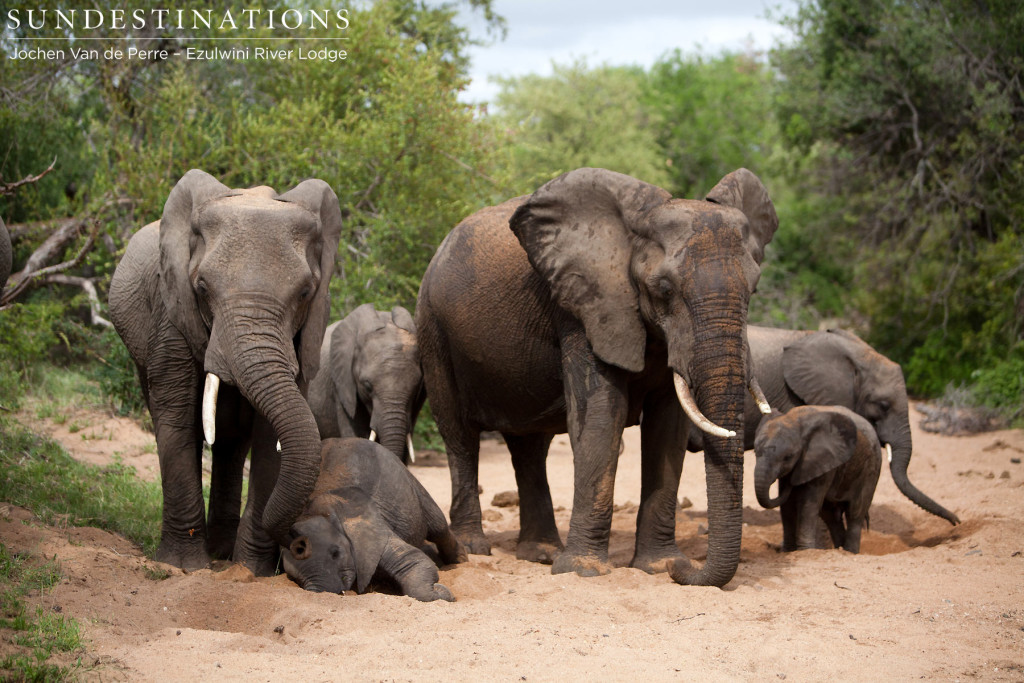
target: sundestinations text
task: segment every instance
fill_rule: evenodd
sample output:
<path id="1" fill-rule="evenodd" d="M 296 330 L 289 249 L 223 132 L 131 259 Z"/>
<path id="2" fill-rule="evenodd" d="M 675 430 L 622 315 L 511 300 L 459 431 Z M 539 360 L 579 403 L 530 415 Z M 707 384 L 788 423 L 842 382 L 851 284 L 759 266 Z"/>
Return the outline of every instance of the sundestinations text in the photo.
<path id="1" fill-rule="evenodd" d="M 188 30 L 210 29 L 223 30 L 253 30 L 261 28 L 295 30 L 305 28 L 313 30 L 346 30 L 349 26 L 349 9 L 330 10 L 326 9 L 263 9 L 249 8 L 235 11 L 204 10 L 162 9 L 115 9 L 104 10 L 92 9 L 11 9 L 7 11 L 6 26 L 7 30 L 26 29 L 36 30 L 51 29 L 62 30 L 129 29 L 140 30 L 146 28 Z"/>

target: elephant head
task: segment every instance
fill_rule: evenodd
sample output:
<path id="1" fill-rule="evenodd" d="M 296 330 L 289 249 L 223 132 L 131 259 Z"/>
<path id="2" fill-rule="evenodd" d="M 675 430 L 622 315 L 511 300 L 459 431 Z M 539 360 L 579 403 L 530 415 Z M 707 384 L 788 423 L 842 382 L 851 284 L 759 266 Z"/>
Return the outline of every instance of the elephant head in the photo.
<path id="1" fill-rule="evenodd" d="M 12 246 L 9 233 L 1 217 L 0 220 L 0 294 L 2 294 L 12 269 Z"/>
<path id="2" fill-rule="evenodd" d="M 774 508 L 784 503 L 788 498 L 792 487 L 805 484 L 845 464 L 853 455 L 857 440 L 856 428 L 848 418 L 827 410 L 802 410 L 798 408 L 787 413 L 766 416 L 759 425 L 755 441 L 756 462 L 755 473 L 755 492 L 759 503 L 766 508 Z M 770 496 L 770 488 L 776 480 L 780 481 L 778 498 Z"/>
<path id="3" fill-rule="evenodd" d="M 336 325 L 330 335 L 330 366 L 337 398 L 343 410 L 354 421 L 359 421 L 368 414 L 370 435 L 406 463 L 415 458 L 411 440 L 411 432 L 417 415 L 425 399 L 415 327 L 412 317 L 405 308 L 397 306 L 390 313 L 376 311 L 372 304 L 363 304 Z"/>
<path id="4" fill-rule="evenodd" d="M 282 554 L 282 563 L 286 574 L 307 591 L 338 593 L 354 589 L 359 593 L 365 592 L 376 571 L 387 544 L 386 525 L 369 497 L 356 488 L 345 488 L 333 492 L 314 494 L 299 520 L 292 526 L 290 543 Z M 345 511 L 343 516 L 338 514 L 339 509 Z"/>
<path id="5" fill-rule="evenodd" d="M 580 321 L 595 355 L 606 363 L 636 374 L 645 370 L 649 344 L 663 345 L 667 353 L 666 381 L 674 383 L 681 406 L 692 423 L 708 433 L 706 453 L 710 536 L 707 562 L 701 571 L 676 578 L 688 584 L 723 585 L 734 575 L 739 556 L 741 521 L 742 443 L 734 435 L 743 428 L 743 402 L 748 376 L 745 328 L 749 298 L 759 278 L 764 246 L 772 237 L 779 223 L 766 190 L 754 173 L 742 168 L 724 177 L 704 201 L 673 199 L 665 190 L 624 175 L 600 169 L 579 169 L 547 183 L 518 208 L 509 222 L 535 269 L 547 282 L 557 303 Z"/>
<path id="6" fill-rule="evenodd" d="M 160 289 L 170 320 L 187 341 L 197 362 L 202 363 L 207 375 L 202 412 L 206 440 L 213 444 L 217 393 L 220 381 L 234 386 L 273 427 L 280 442 L 281 460 L 279 476 L 263 513 L 262 525 L 274 540 L 287 546 L 290 526 L 298 516 L 315 483 L 320 464 L 320 437 L 304 396 L 307 383 L 317 373 L 321 343 L 329 312 L 328 289 L 340 235 L 341 221 L 337 196 L 323 180 L 307 180 L 280 196 L 267 187 L 233 191 L 203 171 L 191 170 L 175 185 L 166 202 L 160 225 Z"/>
<path id="7" fill-rule="evenodd" d="M 954 524 L 960 523 L 958 517 L 915 487 L 909 480 L 908 468 L 912 453 L 912 442 L 906 386 L 901 367 L 879 353 L 854 334 L 842 329 L 810 334 L 784 348 L 782 362 L 785 381 L 790 390 L 804 403 L 843 406 L 866 418 L 875 430 L 879 440 L 890 454 L 890 470 L 894 481 L 901 492 L 921 508 Z"/>

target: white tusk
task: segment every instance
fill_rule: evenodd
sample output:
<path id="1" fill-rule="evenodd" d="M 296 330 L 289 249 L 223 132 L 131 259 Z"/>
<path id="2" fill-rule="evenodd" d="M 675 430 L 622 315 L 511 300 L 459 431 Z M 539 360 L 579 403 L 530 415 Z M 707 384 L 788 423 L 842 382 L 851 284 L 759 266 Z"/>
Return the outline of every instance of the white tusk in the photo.
<path id="1" fill-rule="evenodd" d="M 277 452 L 281 452 L 282 450 L 282 448 L 280 440 L 278 440 L 276 444 L 276 448 Z"/>
<path id="2" fill-rule="evenodd" d="M 701 413 L 684 379 L 677 373 L 673 373 L 675 389 L 679 401 L 684 411 L 693 423 L 703 431 L 714 436 L 730 438 L 737 436 L 735 431 L 725 429 L 713 423 Z"/>
<path id="3" fill-rule="evenodd" d="M 372 441 L 376 441 L 377 439 L 377 435 L 375 431 L 371 429 L 368 439 Z"/>
<path id="4" fill-rule="evenodd" d="M 407 448 L 409 453 L 409 457 L 410 463 L 415 463 L 415 453 L 412 440 L 412 436 L 411 433 L 407 435 Z"/>
<path id="5" fill-rule="evenodd" d="M 208 373 L 206 377 L 203 396 L 202 411 L 202 421 L 204 436 L 207 443 L 212 446 L 215 442 L 216 432 L 215 426 L 216 422 L 216 407 L 219 390 L 220 378 L 216 375 L 212 373 Z"/>
<path id="6" fill-rule="evenodd" d="M 772 414 L 772 410 L 755 376 L 752 374 L 748 386 L 748 390 L 755 401 L 760 411 L 764 415 Z"/>
<path id="7" fill-rule="evenodd" d="M 886 443 L 885 446 L 885 450 L 887 455 L 887 459 L 888 463 L 892 463 L 892 449 L 890 444 Z"/>

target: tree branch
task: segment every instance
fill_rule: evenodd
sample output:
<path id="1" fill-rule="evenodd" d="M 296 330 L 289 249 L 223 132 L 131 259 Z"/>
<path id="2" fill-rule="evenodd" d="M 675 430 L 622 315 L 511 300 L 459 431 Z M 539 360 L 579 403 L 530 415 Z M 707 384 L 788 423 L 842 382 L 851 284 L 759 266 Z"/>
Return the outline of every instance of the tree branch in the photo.
<path id="1" fill-rule="evenodd" d="M 112 323 L 101 316 L 101 303 L 93 279 L 89 278 L 59 274 L 48 275 L 44 282 L 48 283 L 61 284 L 81 287 L 85 292 L 90 302 L 91 321 L 93 325 L 113 328 Z"/>
<path id="2" fill-rule="evenodd" d="M 77 235 L 78 230 L 86 225 L 85 220 L 73 219 L 68 219 L 62 227 L 49 238 L 33 253 L 25 267 L 16 277 L 20 278 L 18 282 L 9 287 L 0 297 L 0 306 L 5 306 L 24 292 L 32 282 L 41 278 L 55 273 L 59 273 L 79 265 L 92 247 L 99 231 L 99 221 L 94 219 L 92 228 L 85 243 L 73 259 L 53 266 L 39 267 L 47 261 L 40 257 L 44 253 L 50 257 L 59 252 L 54 246 L 58 239 L 64 240 L 60 242 L 60 250 Z M 64 233 L 63 237 L 59 237 L 60 233 Z M 30 271 L 30 265 L 35 267 Z"/>
<path id="3" fill-rule="evenodd" d="M 54 170 L 57 157 L 55 156 L 49 167 L 37 175 L 33 176 L 27 176 L 19 181 L 8 183 L 4 182 L 0 178 L 0 196 L 12 195 L 19 187 L 36 182 L 52 171 Z"/>

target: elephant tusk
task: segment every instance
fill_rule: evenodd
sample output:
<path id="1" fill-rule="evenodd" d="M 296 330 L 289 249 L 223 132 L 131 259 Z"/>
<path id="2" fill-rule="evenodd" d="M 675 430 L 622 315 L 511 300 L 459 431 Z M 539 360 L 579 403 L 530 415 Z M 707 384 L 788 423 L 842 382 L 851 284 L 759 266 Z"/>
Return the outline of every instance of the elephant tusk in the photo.
<path id="1" fill-rule="evenodd" d="M 693 423 L 703 431 L 716 437 L 731 438 L 736 436 L 736 432 L 716 425 L 703 415 L 699 409 L 685 380 L 677 373 L 673 373 L 675 390 L 679 401 L 684 411 Z"/>
<path id="2" fill-rule="evenodd" d="M 409 457 L 410 463 L 415 463 L 415 453 L 412 439 L 412 435 L 411 433 L 407 435 L 407 448 L 409 453 Z"/>
<path id="3" fill-rule="evenodd" d="M 377 435 L 375 431 L 371 429 L 368 439 L 372 441 L 376 441 L 377 439 Z"/>
<path id="4" fill-rule="evenodd" d="M 768 415 L 772 413 L 772 409 L 759 384 L 755 376 L 752 373 L 747 386 L 748 390 L 755 401 L 760 411 L 764 415 Z"/>
<path id="5" fill-rule="evenodd" d="M 276 451 L 280 453 L 282 450 L 282 448 L 280 440 L 278 440 L 276 444 Z"/>
<path id="6" fill-rule="evenodd" d="M 886 443 L 885 445 L 885 449 L 887 456 L 887 462 L 890 463 L 892 462 L 892 448 L 890 444 Z"/>
<path id="7" fill-rule="evenodd" d="M 216 432 L 215 426 L 216 422 L 216 407 L 219 390 L 220 378 L 216 375 L 212 373 L 208 373 L 206 377 L 203 396 L 202 411 L 202 421 L 204 436 L 207 443 L 212 446 L 215 442 Z"/>

